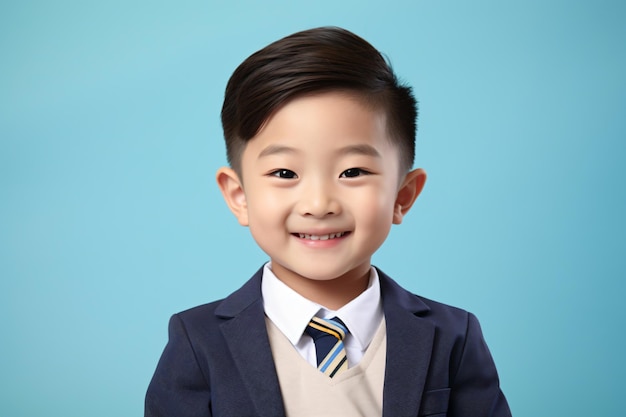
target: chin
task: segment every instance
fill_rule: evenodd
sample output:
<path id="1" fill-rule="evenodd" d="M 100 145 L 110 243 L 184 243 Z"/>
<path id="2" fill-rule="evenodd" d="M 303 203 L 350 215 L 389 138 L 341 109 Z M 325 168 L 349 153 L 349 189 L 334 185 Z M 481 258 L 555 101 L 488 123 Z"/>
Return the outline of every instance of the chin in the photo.
<path id="1" fill-rule="evenodd" d="M 335 275 L 337 274 L 311 274 L 309 275 L 301 275 L 304 277 L 309 280 L 314 281 L 331 281 L 336 279 L 342 276 L 344 274 Z"/>
<path id="2" fill-rule="evenodd" d="M 300 272 L 296 272 L 296 274 L 302 277 L 312 281 L 330 281 L 341 278 L 354 271 L 353 269 L 327 270 L 323 271 L 318 268 L 312 268 L 309 270 L 301 270 Z"/>

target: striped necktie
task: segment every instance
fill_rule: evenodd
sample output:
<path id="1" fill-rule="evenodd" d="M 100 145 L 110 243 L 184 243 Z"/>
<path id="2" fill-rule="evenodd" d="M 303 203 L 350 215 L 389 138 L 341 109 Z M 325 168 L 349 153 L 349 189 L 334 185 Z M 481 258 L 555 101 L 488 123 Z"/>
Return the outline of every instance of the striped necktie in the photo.
<path id="1" fill-rule="evenodd" d="M 313 317 L 307 327 L 305 332 L 313 338 L 316 349 L 318 369 L 331 378 L 347 369 L 348 365 L 343 339 L 348 332 L 348 330 L 343 322 L 339 318 L 324 319 Z"/>

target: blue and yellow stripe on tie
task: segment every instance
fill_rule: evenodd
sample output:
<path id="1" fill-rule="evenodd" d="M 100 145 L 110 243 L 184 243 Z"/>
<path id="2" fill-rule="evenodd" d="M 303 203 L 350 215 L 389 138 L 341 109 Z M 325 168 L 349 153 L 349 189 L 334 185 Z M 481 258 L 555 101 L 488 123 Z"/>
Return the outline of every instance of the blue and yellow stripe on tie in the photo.
<path id="1" fill-rule="evenodd" d="M 344 324 L 338 319 L 322 319 L 317 317 L 313 317 L 306 332 L 312 336 L 316 345 L 316 351 L 318 360 L 318 369 L 326 375 L 332 378 L 348 368 L 347 357 L 343 340 L 348 331 Z M 332 339 L 328 337 L 332 335 Z"/>

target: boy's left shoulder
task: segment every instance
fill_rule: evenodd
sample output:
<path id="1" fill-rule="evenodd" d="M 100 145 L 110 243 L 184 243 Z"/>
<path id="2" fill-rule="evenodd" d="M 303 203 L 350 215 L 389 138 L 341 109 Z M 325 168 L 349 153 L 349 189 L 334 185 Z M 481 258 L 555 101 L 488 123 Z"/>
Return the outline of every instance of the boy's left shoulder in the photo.
<path id="1" fill-rule="evenodd" d="M 415 316 L 431 323 L 440 331 L 456 333 L 465 333 L 472 322 L 477 321 L 476 317 L 471 313 L 463 309 L 427 298 L 410 291 L 399 284 L 389 276 L 377 268 L 379 274 L 381 287 L 381 293 L 385 315 L 392 314 L 398 309 L 411 313 Z"/>

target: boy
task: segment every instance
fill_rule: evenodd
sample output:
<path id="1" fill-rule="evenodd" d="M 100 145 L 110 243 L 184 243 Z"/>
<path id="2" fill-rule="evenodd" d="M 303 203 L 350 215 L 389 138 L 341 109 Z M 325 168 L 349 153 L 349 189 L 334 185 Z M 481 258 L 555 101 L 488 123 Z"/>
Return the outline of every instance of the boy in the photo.
<path id="1" fill-rule="evenodd" d="M 463 417 L 510 416 L 508 405 L 500 389 L 497 373 L 474 315 L 411 294 L 369 263 L 372 255 L 387 237 L 392 224 L 400 224 L 422 189 L 427 176 L 422 169 L 413 169 L 417 107 L 410 88 L 400 85 L 384 58 L 368 42 L 340 28 L 321 28 L 295 33 L 256 52 L 241 64 L 228 82 L 221 116 L 230 166 L 217 171 L 217 181 L 226 202 L 241 225 L 246 226 L 270 259 L 241 289 L 222 300 L 174 315 L 170 321 L 169 339 L 147 392 L 145 415 L 174 417 L 209 416 L 458 416 Z"/>

